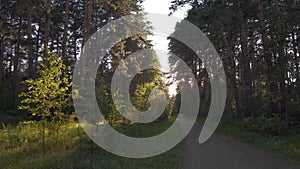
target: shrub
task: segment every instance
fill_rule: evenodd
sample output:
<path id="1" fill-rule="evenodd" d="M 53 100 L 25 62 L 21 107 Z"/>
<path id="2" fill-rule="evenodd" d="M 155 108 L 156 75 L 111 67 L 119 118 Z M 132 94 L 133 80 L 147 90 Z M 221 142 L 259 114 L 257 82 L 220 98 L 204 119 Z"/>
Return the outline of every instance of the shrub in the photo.
<path id="1" fill-rule="evenodd" d="M 245 118 L 240 124 L 244 130 L 245 129 L 247 131 L 251 131 L 258 132 L 263 134 L 280 135 L 285 135 L 289 133 L 292 125 L 292 121 L 290 120 L 287 121 L 278 116 L 271 117 L 269 118 L 265 116 L 262 116 L 254 119 L 252 118 Z"/>

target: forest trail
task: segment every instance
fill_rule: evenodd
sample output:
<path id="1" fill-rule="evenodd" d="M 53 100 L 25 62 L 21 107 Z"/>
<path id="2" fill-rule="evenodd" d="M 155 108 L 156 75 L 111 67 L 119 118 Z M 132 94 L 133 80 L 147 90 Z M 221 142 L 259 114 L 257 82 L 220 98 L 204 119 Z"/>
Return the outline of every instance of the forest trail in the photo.
<path id="1" fill-rule="evenodd" d="M 203 144 L 199 144 L 198 141 L 199 136 L 202 126 L 196 123 L 187 137 L 184 153 L 184 169 L 300 169 L 300 167 L 284 159 L 280 156 L 259 149 L 253 146 L 243 143 L 232 138 L 219 133 L 214 133 L 212 137 L 208 141 Z"/>

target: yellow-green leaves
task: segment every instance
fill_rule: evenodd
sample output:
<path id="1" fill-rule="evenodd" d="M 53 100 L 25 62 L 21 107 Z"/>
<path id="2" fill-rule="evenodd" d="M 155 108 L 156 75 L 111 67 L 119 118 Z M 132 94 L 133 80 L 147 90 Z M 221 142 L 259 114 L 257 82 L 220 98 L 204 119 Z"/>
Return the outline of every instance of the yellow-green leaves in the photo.
<path id="1" fill-rule="evenodd" d="M 71 87 L 71 81 L 70 77 L 67 73 L 67 67 L 63 63 L 62 59 L 59 59 L 58 54 L 49 53 L 49 58 L 44 58 L 48 64 L 46 65 L 40 61 L 41 70 L 37 73 L 39 73 L 39 77 L 35 79 L 29 79 L 24 82 L 27 86 L 27 92 L 22 92 L 19 96 L 22 100 L 19 109 L 29 111 L 30 114 L 34 116 L 39 116 L 43 118 L 57 119 L 61 120 L 66 114 L 61 110 L 67 106 L 67 102 L 71 100 L 71 95 L 69 90 Z"/>

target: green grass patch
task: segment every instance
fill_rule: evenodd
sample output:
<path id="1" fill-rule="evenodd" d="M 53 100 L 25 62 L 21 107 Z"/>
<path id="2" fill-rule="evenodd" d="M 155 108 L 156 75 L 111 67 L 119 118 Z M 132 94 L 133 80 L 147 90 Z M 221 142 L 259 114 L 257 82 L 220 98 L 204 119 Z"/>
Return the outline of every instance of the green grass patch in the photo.
<path id="1" fill-rule="evenodd" d="M 95 168 L 114 169 L 136 169 L 140 168 L 147 169 L 178 169 L 182 168 L 182 154 L 184 143 L 181 143 L 171 150 L 158 156 L 142 159 L 133 159 L 120 157 L 107 152 L 92 142 L 79 125 L 77 122 L 60 124 L 54 123 L 47 123 L 46 137 L 44 147 L 43 144 L 42 122 L 30 121 L 28 122 L 24 122 L 17 125 L 3 125 L 0 131 L 0 168 L 3 169 L 58 169 L 91 169 Z M 131 125 L 130 130 L 132 135 L 149 136 L 157 134 L 157 131 L 168 128 L 172 123 L 172 121 L 164 121 L 146 125 Z M 115 127 L 119 130 L 125 131 L 129 126 L 119 126 Z M 59 132 L 57 132 L 57 127 L 59 124 Z M 146 133 L 147 134 L 139 135 L 142 133 Z M 130 135 L 130 132 L 126 132 Z"/>

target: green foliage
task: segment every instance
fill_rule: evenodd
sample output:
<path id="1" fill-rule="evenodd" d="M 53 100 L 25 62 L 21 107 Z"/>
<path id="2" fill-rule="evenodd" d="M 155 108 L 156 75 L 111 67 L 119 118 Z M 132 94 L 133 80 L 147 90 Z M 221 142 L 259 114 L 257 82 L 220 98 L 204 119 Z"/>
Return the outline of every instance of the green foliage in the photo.
<path id="1" fill-rule="evenodd" d="M 269 118 L 265 117 L 266 116 L 262 116 L 255 119 L 249 118 L 247 118 L 243 119 L 243 121 L 239 123 L 241 127 L 247 131 L 258 132 L 262 134 L 281 135 L 286 135 L 290 132 L 289 128 L 293 122 L 284 120 L 283 119 L 277 116 Z"/>
<path id="2" fill-rule="evenodd" d="M 147 111 L 148 109 L 151 105 L 149 100 L 149 96 L 152 90 L 156 89 L 160 89 L 159 88 L 154 82 L 149 82 L 151 83 L 146 83 L 138 85 L 134 93 L 134 96 L 132 97 L 133 103 L 138 110 L 143 111 Z"/>
<path id="3" fill-rule="evenodd" d="M 70 88 L 71 86 L 70 77 L 67 73 L 67 67 L 63 63 L 62 59 L 59 59 L 58 54 L 48 53 L 49 57 L 45 59 L 46 63 L 40 62 L 39 63 L 42 69 L 38 72 L 40 76 L 36 79 L 29 79 L 24 82 L 27 86 L 27 91 L 23 92 L 19 95 L 22 99 L 19 109 L 23 110 L 27 110 L 31 115 L 40 117 L 44 120 L 48 119 L 60 121 L 64 119 L 66 114 L 63 110 L 68 104 L 70 101 Z"/>
<path id="4" fill-rule="evenodd" d="M 163 98 L 167 91 L 163 91 L 163 89 L 161 89 L 161 86 L 156 85 L 155 82 L 150 82 L 148 83 L 138 84 L 135 91 L 133 96 L 131 97 L 132 103 L 135 107 L 138 110 L 143 112 L 148 110 L 150 108 L 151 104 L 150 99 L 157 100 L 158 100 L 159 103 L 159 99 Z M 168 99 L 166 107 L 166 109 L 159 118 L 159 120 L 166 119 L 167 119 L 169 112 L 171 108 L 168 107 L 172 106 L 170 104 L 170 99 Z M 150 97 L 151 92 L 155 91 L 154 90 L 159 91 L 155 94 L 154 94 Z"/>
<path id="5" fill-rule="evenodd" d="M 150 106 L 149 96 L 151 92 L 156 89 L 163 90 L 166 94 L 167 91 L 164 85 L 157 85 L 157 83 L 161 83 L 160 75 L 156 73 L 155 75 L 146 73 L 144 75 L 132 81 L 130 92 L 131 94 L 130 98 L 131 102 L 136 109 L 140 111 L 147 111 Z M 102 114 L 104 115 L 106 120 L 110 123 L 117 122 L 121 122 L 121 121 L 125 124 L 131 124 L 131 122 L 120 115 L 111 97 L 110 88 L 110 83 L 107 82 L 106 78 L 107 78 L 105 74 L 98 72 L 96 80 L 96 96 L 98 104 Z M 167 103 L 165 112 L 163 114 L 159 119 L 165 119 L 171 115 L 174 104 L 170 98 Z M 119 102 L 118 105 L 119 105 L 118 109 L 122 109 L 127 104 L 122 104 L 123 100 L 121 95 L 119 100 L 115 100 L 115 102 Z M 113 95 L 120 95 L 120 92 L 117 90 Z M 164 94 L 160 92 L 157 96 L 157 99 L 161 97 L 160 94 Z"/>

